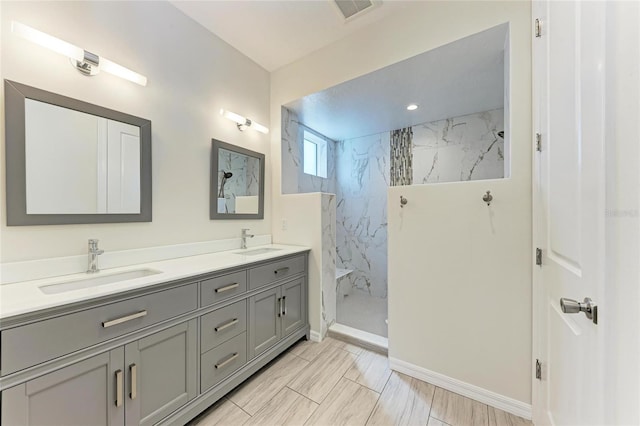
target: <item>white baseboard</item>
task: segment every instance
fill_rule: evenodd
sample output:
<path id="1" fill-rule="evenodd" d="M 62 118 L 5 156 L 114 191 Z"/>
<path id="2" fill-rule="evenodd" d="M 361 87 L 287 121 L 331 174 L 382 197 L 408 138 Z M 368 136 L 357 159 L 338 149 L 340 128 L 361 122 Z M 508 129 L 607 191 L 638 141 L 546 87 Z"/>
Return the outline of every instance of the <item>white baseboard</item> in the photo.
<path id="1" fill-rule="evenodd" d="M 406 362 L 395 358 L 390 357 L 389 361 L 391 369 L 450 391 L 467 397 L 518 416 L 528 420 L 532 420 L 532 406 L 522 402 L 465 382 L 447 376 Z"/>
<path id="2" fill-rule="evenodd" d="M 322 337 L 320 333 L 316 331 L 312 330 L 310 332 L 310 340 L 318 343 L 322 341 Z"/>

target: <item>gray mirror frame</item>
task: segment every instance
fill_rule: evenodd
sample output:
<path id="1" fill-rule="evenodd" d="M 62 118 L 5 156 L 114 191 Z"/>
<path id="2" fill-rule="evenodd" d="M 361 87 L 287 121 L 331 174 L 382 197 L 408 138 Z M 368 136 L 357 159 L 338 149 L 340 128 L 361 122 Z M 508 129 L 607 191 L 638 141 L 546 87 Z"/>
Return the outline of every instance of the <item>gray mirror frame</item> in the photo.
<path id="1" fill-rule="evenodd" d="M 32 87 L 5 79 L 4 83 L 5 101 L 5 141 L 7 226 L 51 225 L 138 222 L 152 222 L 152 186 L 151 121 Z M 141 196 L 139 214 L 27 214 L 26 203 L 25 115 L 25 99 L 31 99 L 133 125 L 140 128 L 141 156 L 140 184 Z"/>
<path id="2" fill-rule="evenodd" d="M 243 148 L 214 139 L 212 139 L 211 162 L 210 185 L 210 219 L 215 220 L 264 219 L 264 196 L 265 164 L 265 155 L 260 153 Z M 233 213 L 217 213 L 217 199 L 218 179 L 219 173 L 217 173 L 218 165 L 219 149 L 223 149 L 259 159 L 260 163 L 260 176 L 259 189 L 258 214 L 251 214 L 243 213 L 239 214 Z"/>

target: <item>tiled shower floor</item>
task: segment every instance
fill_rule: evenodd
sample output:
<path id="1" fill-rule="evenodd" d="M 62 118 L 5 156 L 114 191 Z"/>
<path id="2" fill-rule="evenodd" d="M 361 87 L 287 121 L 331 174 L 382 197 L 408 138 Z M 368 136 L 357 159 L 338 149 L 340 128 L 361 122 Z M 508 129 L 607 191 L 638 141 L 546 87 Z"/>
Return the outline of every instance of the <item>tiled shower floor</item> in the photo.
<path id="1" fill-rule="evenodd" d="M 387 299 L 375 297 L 358 290 L 353 290 L 349 295 L 344 297 L 338 296 L 337 305 L 337 323 L 382 336 L 387 338 L 387 325 L 385 321 L 387 318 Z"/>

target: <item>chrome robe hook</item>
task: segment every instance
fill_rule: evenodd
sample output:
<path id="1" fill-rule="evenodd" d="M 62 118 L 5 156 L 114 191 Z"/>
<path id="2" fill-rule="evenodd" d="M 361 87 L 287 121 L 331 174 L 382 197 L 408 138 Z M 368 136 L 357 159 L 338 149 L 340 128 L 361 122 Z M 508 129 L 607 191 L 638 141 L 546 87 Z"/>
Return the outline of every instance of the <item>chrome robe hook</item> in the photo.
<path id="1" fill-rule="evenodd" d="M 485 203 L 486 201 L 487 206 L 491 206 L 490 205 L 493 199 L 493 197 L 490 192 L 491 191 L 487 190 L 485 195 L 483 195 L 482 199 Z"/>

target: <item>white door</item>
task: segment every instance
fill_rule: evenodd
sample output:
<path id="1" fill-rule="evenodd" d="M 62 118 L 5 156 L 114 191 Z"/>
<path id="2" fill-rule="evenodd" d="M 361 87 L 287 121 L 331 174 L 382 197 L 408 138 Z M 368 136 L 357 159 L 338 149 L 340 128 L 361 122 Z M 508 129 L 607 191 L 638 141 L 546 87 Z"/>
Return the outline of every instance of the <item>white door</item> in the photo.
<path id="1" fill-rule="evenodd" d="M 112 120 L 108 120 L 107 190 L 107 207 L 108 213 L 140 213 L 140 153 L 141 149 L 140 136 L 140 129 L 135 126 Z"/>
<path id="2" fill-rule="evenodd" d="M 542 361 L 542 378 L 533 382 L 534 423 L 542 424 L 640 424 L 640 264 L 640 51 L 640 2 L 544 2 L 534 2 L 532 18 L 541 20 L 541 36 L 534 39 L 534 129 L 542 135 L 542 151 L 536 154 L 534 185 L 534 244 L 542 249 L 542 265 L 534 271 L 534 357 Z M 566 314 L 560 310 L 559 300 L 562 296 L 579 300 L 590 296 L 599 305 L 597 326 L 582 314 Z"/>
<path id="3" fill-rule="evenodd" d="M 605 201 L 604 112 L 606 7 L 604 2 L 547 1 L 534 3 L 532 18 L 540 21 L 540 36 L 534 37 L 534 131 L 541 135 L 541 152 L 535 152 L 534 203 L 534 245 L 542 250 L 542 266 L 534 268 L 534 356 L 542 363 L 542 378 L 534 384 L 534 424 L 579 425 L 604 424 L 603 374 L 604 322 L 608 313 L 604 305 Z M 560 298 L 569 298 L 582 302 L 586 296 L 599 304 L 600 317 L 597 325 L 583 313 L 562 313 Z"/>

